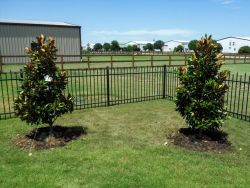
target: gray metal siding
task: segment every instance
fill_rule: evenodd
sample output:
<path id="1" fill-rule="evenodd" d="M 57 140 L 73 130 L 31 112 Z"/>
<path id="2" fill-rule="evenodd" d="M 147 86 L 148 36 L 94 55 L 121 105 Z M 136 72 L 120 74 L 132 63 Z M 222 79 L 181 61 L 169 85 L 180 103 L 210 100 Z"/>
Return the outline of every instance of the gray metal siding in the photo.
<path id="1" fill-rule="evenodd" d="M 10 25 L 0 24 L 0 55 L 26 55 L 25 51 L 25 47 L 30 47 L 30 43 L 36 40 L 36 37 L 42 33 L 44 35 L 53 37 L 55 39 L 58 50 L 57 55 L 80 55 L 80 48 L 81 44 L 80 39 L 80 33 L 79 31 L 80 27 L 61 27 L 51 26 L 29 25 Z M 14 57 L 16 58 L 3 58 L 2 61 L 4 63 L 25 63 L 30 59 L 26 58 L 20 58 Z M 70 58 L 64 58 L 65 61 L 78 61 L 81 59 L 76 57 Z"/>

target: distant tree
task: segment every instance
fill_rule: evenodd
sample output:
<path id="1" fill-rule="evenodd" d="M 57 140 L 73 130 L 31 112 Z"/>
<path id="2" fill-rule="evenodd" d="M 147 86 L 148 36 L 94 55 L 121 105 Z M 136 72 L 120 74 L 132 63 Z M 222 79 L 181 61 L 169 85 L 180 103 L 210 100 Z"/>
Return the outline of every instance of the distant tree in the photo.
<path id="1" fill-rule="evenodd" d="M 222 52 L 223 48 L 222 45 L 215 40 L 211 41 L 217 46 L 218 52 Z"/>
<path id="2" fill-rule="evenodd" d="M 153 51 L 154 49 L 154 45 L 150 43 L 148 43 L 145 45 L 147 50 L 149 51 Z"/>
<path id="3" fill-rule="evenodd" d="M 87 47 L 86 51 L 89 52 L 93 51 L 92 50 L 91 47 Z"/>
<path id="4" fill-rule="evenodd" d="M 102 50 L 103 47 L 101 43 L 96 43 L 93 48 L 93 51 L 97 51 L 95 52 Z"/>
<path id="5" fill-rule="evenodd" d="M 250 47 L 248 46 L 244 46 L 240 47 L 240 48 L 238 52 L 240 54 L 250 54 Z"/>
<path id="6" fill-rule="evenodd" d="M 124 47 L 124 50 L 128 52 L 132 52 L 133 50 L 133 46 L 129 45 L 126 47 Z"/>
<path id="7" fill-rule="evenodd" d="M 87 45 L 87 49 L 86 50 L 87 52 L 91 52 L 92 51 L 92 47 L 91 49 L 89 42 Z"/>
<path id="8" fill-rule="evenodd" d="M 133 45 L 133 47 L 132 45 L 133 51 L 137 52 L 141 50 L 140 49 L 137 45 Z"/>
<path id="9" fill-rule="evenodd" d="M 174 48 L 174 52 L 184 52 L 184 47 L 182 45 L 178 45 L 178 46 Z"/>
<path id="10" fill-rule="evenodd" d="M 191 40 L 188 45 L 189 50 L 193 50 L 194 51 L 196 47 L 196 44 L 200 41 L 196 40 Z M 212 43 L 216 45 L 217 47 L 218 52 L 222 52 L 223 48 L 222 45 L 215 40 L 212 40 Z"/>
<path id="11" fill-rule="evenodd" d="M 163 50 L 164 42 L 160 40 L 159 40 L 155 42 L 153 46 L 154 46 L 154 49 L 160 50 L 162 53 Z"/>
<path id="12" fill-rule="evenodd" d="M 127 51 L 130 52 L 134 51 L 133 50 L 133 46 L 129 45 L 127 47 Z"/>
<path id="13" fill-rule="evenodd" d="M 193 50 L 194 51 L 196 47 L 196 45 L 198 42 L 198 40 L 191 40 L 188 44 L 188 46 L 189 50 Z"/>
<path id="14" fill-rule="evenodd" d="M 143 48 L 144 51 L 147 51 L 148 49 L 146 45 L 144 45 Z"/>
<path id="15" fill-rule="evenodd" d="M 119 51 L 120 49 L 120 47 L 118 41 L 114 40 L 111 42 L 111 51 Z"/>
<path id="16" fill-rule="evenodd" d="M 103 46 L 104 51 L 107 51 L 105 52 L 110 51 L 111 47 L 112 46 L 108 43 L 104 43 Z"/>

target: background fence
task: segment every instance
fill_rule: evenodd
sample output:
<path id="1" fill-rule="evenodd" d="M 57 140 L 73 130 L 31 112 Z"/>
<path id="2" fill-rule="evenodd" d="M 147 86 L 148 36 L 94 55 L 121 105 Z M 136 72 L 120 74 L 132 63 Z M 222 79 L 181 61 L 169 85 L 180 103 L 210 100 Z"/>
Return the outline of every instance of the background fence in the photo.
<path id="1" fill-rule="evenodd" d="M 75 110 L 81 109 L 113 105 L 165 98 L 172 100 L 176 97 L 176 88 L 179 82 L 177 72 L 177 67 L 164 65 L 164 66 L 131 67 L 115 68 L 104 68 L 82 69 L 72 69 L 66 70 L 68 75 L 68 83 L 64 94 L 71 93 L 74 97 Z M 248 121 L 250 121 L 250 105 L 249 100 L 250 76 L 237 74 L 235 75 L 230 75 L 227 81 L 229 87 L 229 91 L 225 97 L 225 105 L 227 106 L 227 110 L 235 117 Z M 5 119 L 15 117 L 13 107 L 13 103 L 20 87 L 20 73 L 14 72 L 0 74 L 0 119 Z"/>
<path id="2" fill-rule="evenodd" d="M 83 54 L 82 56 L 78 55 L 59 55 L 57 59 L 57 64 L 61 69 L 84 68 L 106 67 L 108 66 L 112 68 L 115 67 L 125 67 L 148 66 L 161 66 L 165 64 L 178 66 L 183 65 L 187 65 L 188 59 L 191 55 L 190 53 L 152 53 L 148 54 L 148 53 L 117 54 L 95 53 L 89 53 L 87 54 Z M 26 62 L 30 61 L 28 56 L 0 56 L 0 72 L 18 71 Z M 224 54 L 224 60 L 228 64 L 250 64 L 250 55 L 244 54 Z"/>

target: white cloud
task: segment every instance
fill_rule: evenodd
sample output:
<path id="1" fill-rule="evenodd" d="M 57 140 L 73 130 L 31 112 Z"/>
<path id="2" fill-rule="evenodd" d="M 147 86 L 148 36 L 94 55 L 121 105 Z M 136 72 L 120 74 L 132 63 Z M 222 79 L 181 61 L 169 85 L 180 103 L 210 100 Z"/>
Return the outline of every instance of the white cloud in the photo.
<path id="1" fill-rule="evenodd" d="M 194 32 L 195 31 L 184 29 L 161 29 L 159 30 L 137 30 L 119 31 L 113 30 L 109 31 L 105 30 L 101 31 L 93 31 L 92 34 L 100 36 L 109 36 L 113 35 L 120 36 L 133 36 L 144 35 L 163 36 L 189 36 L 193 34 Z"/>
<path id="2" fill-rule="evenodd" d="M 240 9 L 240 6 L 236 5 L 238 4 L 238 1 L 236 0 L 213 0 L 215 3 L 219 3 L 225 7 L 227 8 L 234 9 Z"/>
<path id="3" fill-rule="evenodd" d="M 234 0 L 222 0 L 221 3 L 221 4 L 226 5 L 228 5 L 234 3 Z"/>

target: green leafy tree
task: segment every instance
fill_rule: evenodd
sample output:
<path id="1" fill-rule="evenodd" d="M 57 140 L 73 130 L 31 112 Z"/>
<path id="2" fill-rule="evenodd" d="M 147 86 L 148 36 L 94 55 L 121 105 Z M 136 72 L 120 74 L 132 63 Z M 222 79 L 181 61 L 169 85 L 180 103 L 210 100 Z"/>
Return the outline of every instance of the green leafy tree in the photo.
<path id="1" fill-rule="evenodd" d="M 93 48 L 93 51 L 97 51 L 95 52 L 101 51 L 103 47 L 101 43 L 96 43 Z"/>
<path id="2" fill-rule="evenodd" d="M 146 51 L 153 51 L 154 49 L 154 48 L 153 44 L 149 43 L 147 43 L 147 44 L 143 46 L 143 50 Z"/>
<path id="3" fill-rule="evenodd" d="M 238 51 L 239 54 L 250 54 L 250 47 L 248 46 L 244 46 L 240 47 L 240 49 Z"/>
<path id="4" fill-rule="evenodd" d="M 92 48 L 89 46 L 88 45 L 86 51 L 88 52 L 92 52 Z"/>
<path id="5" fill-rule="evenodd" d="M 200 42 L 197 40 L 191 40 L 188 45 L 189 50 L 193 50 L 194 51 L 196 47 L 196 45 Z M 213 43 L 218 46 L 217 50 L 221 52 L 223 49 L 222 45 L 219 43 L 218 44 L 216 40 L 212 40 L 212 44 Z"/>
<path id="6" fill-rule="evenodd" d="M 222 126 L 223 122 L 227 115 L 226 111 L 224 109 L 224 97 L 228 87 L 225 82 L 228 75 L 229 71 L 225 70 L 220 72 L 220 69 L 224 62 L 220 60 L 223 55 L 218 48 L 220 48 L 213 41 L 211 36 L 206 37 L 201 39 L 197 44 L 193 54 L 191 58 L 189 59 L 187 67 L 181 67 L 179 71 L 180 85 L 177 89 L 176 109 L 186 121 L 189 127 L 190 127 L 194 130 L 204 131 L 205 130 L 218 130 Z"/>
<path id="7" fill-rule="evenodd" d="M 125 46 L 125 50 L 128 52 L 132 52 L 133 50 L 133 46 L 129 45 L 126 47 Z"/>
<path id="8" fill-rule="evenodd" d="M 104 43 L 103 46 L 104 51 L 107 51 L 105 52 L 110 51 L 111 47 L 112 46 L 108 43 Z"/>
<path id="9" fill-rule="evenodd" d="M 111 42 L 111 51 L 119 51 L 120 49 L 120 47 L 118 41 L 114 40 Z"/>
<path id="10" fill-rule="evenodd" d="M 29 124 L 33 124 L 37 125 L 42 124 L 48 124 L 52 134 L 52 127 L 55 120 L 60 116 L 65 113 L 73 111 L 73 99 L 70 94 L 66 97 L 64 94 L 64 90 L 66 86 L 67 82 L 67 77 L 65 71 L 61 71 L 57 68 L 55 63 L 56 59 L 56 51 L 55 40 L 49 37 L 47 41 L 45 35 L 41 35 L 37 37 L 37 41 L 33 43 L 32 48 L 26 48 L 27 52 L 30 56 L 31 62 L 26 65 L 22 74 L 21 75 L 22 81 L 21 90 L 18 96 L 15 100 L 14 106 L 17 117 L 18 116 Z"/>
<path id="11" fill-rule="evenodd" d="M 182 45 L 178 45 L 178 46 L 174 48 L 174 52 L 184 52 L 184 47 Z"/>
<path id="12" fill-rule="evenodd" d="M 223 48 L 222 45 L 215 40 L 212 40 L 213 44 L 217 46 L 218 52 L 222 52 Z"/>
<path id="13" fill-rule="evenodd" d="M 140 51 L 140 49 L 137 45 L 133 45 L 132 48 L 134 52 L 136 52 Z"/>
<path id="14" fill-rule="evenodd" d="M 163 50 L 164 42 L 160 40 L 158 40 L 154 43 L 153 47 L 154 45 L 154 49 L 159 50 L 162 52 Z"/>
<path id="15" fill-rule="evenodd" d="M 194 51 L 196 47 L 196 43 L 197 45 L 199 41 L 197 40 L 191 40 L 188 44 L 188 46 L 189 50 L 193 50 Z"/>

